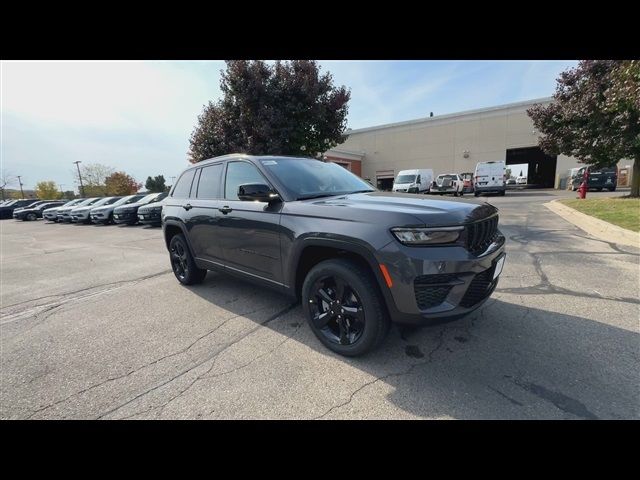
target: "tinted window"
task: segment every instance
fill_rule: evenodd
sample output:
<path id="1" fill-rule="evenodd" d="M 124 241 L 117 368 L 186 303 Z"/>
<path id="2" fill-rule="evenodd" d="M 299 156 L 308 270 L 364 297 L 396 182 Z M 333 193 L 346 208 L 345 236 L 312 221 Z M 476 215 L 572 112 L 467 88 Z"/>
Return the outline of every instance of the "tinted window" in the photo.
<path id="1" fill-rule="evenodd" d="M 253 183 L 267 184 L 265 179 L 254 165 L 246 162 L 230 162 L 227 167 L 227 172 L 225 186 L 225 198 L 232 200 L 238 200 L 237 192 L 239 185 Z"/>
<path id="2" fill-rule="evenodd" d="M 171 195 L 172 197 L 181 198 L 188 198 L 189 196 L 191 185 L 196 169 L 192 169 L 187 171 L 181 176 L 177 182 Z"/>
<path id="3" fill-rule="evenodd" d="M 223 164 L 213 165 L 202 168 L 197 191 L 197 198 L 204 199 L 214 199 L 219 198 L 220 180 L 222 174 Z"/>

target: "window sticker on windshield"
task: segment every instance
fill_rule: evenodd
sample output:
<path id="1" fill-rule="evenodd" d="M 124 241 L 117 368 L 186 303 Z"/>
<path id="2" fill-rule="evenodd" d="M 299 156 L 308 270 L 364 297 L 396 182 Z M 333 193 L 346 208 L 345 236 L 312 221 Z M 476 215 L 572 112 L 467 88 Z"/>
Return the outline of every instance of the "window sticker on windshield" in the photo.
<path id="1" fill-rule="evenodd" d="M 277 165 L 277 162 L 273 160 L 263 160 L 262 163 L 263 165 L 268 166 L 273 165 Z"/>

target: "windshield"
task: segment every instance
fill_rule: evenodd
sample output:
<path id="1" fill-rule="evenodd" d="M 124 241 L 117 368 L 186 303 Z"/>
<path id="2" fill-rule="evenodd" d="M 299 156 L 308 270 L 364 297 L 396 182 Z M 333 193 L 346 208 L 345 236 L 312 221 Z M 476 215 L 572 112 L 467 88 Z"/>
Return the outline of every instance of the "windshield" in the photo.
<path id="1" fill-rule="evenodd" d="M 290 192 L 297 199 L 302 199 L 351 193 L 375 191 L 372 186 L 343 167 L 334 163 L 311 159 L 279 158 L 261 160 L 263 167 L 276 177 Z"/>
<path id="2" fill-rule="evenodd" d="M 143 195 L 131 195 L 122 198 L 111 205 L 116 206 L 118 206 L 132 203 L 136 202 L 145 196 Z"/>
<path id="3" fill-rule="evenodd" d="M 395 182 L 397 184 L 413 183 L 415 181 L 416 175 L 398 175 Z"/>
<path id="4" fill-rule="evenodd" d="M 64 207 L 68 207 L 76 205 L 82 201 L 81 199 L 74 199 L 76 200 L 72 200 L 62 205 Z"/>
<path id="5" fill-rule="evenodd" d="M 165 193 L 155 193 L 147 195 L 140 200 L 139 203 L 143 204 L 152 203 L 163 199 L 168 195 Z"/>
<path id="6" fill-rule="evenodd" d="M 444 175 L 439 175 L 438 178 L 439 180 L 444 179 L 449 179 L 456 180 L 456 176 L 454 175 L 446 174 Z"/>

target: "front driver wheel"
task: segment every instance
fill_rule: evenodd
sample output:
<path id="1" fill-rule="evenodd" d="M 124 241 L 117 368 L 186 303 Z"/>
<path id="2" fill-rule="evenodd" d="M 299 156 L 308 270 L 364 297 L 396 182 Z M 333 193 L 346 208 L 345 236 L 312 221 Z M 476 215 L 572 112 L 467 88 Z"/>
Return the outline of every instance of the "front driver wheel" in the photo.
<path id="1" fill-rule="evenodd" d="M 37 219 L 37 215 L 34 213 L 29 213 L 26 217 L 27 220 L 30 221 L 35 221 Z"/>
<path id="2" fill-rule="evenodd" d="M 389 330 L 389 318 L 376 282 L 369 270 L 354 261 L 343 259 L 332 259 L 321 262 L 311 269 L 304 281 L 302 289 L 302 305 L 311 329 L 320 341 L 329 349 L 344 356 L 357 356 L 369 352 L 381 344 Z"/>
<path id="3" fill-rule="evenodd" d="M 171 240 L 169 248 L 171 264 L 174 274 L 180 283 L 187 285 L 191 285 L 201 283 L 204 279 L 207 273 L 207 269 L 201 269 L 197 267 L 185 240 L 183 234 L 176 234 Z"/>

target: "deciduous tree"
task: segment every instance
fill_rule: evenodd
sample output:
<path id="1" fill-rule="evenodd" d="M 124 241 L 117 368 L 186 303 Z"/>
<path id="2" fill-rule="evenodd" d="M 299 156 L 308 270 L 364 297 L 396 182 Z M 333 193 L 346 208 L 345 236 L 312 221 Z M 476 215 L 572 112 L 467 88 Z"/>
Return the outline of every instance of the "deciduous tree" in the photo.
<path id="1" fill-rule="evenodd" d="M 317 62 L 308 60 L 278 61 L 272 66 L 263 61 L 242 61 L 228 61 L 221 80 L 222 99 L 205 106 L 190 139 L 189 158 L 194 163 L 219 155 L 236 152 L 255 154 L 270 154 L 315 156 L 344 141 L 350 91 L 344 86 L 334 87 L 332 75 L 328 72 L 321 74 Z"/>
<path id="2" fill-rule="evenodd" d="M 41 199 L 57 199 L 62 198 L 62 192 L 60 192 L 58 187 L 54 181 L 42 181 L 37 183 L 35 188 L 36 196 Z"/>
<path id="3" fill-rule="evenodd" d="M 614 165 L 621 159 L 634 160 L 631 196 L 640 196 L 640 60 L 591 60 L 580 62 L 577 67 L 562 73 L 557 81 L 557 87 L 551 104 L 534 106 L 527 111 L 535 126 L 542 134 L 539 140 L 540 147 L 549 154 L 563 154 L 576 157 L 581 161 L 597 168 Z"/>
<path id="4" fill-rule="evenodd" d="M 141 188 L 142 184 L 137 182 L 134 178 L 124 172 L 114 172 L 105 179 L 106 195 L 115 196 L 122 196 L 134 194 Z"/>

